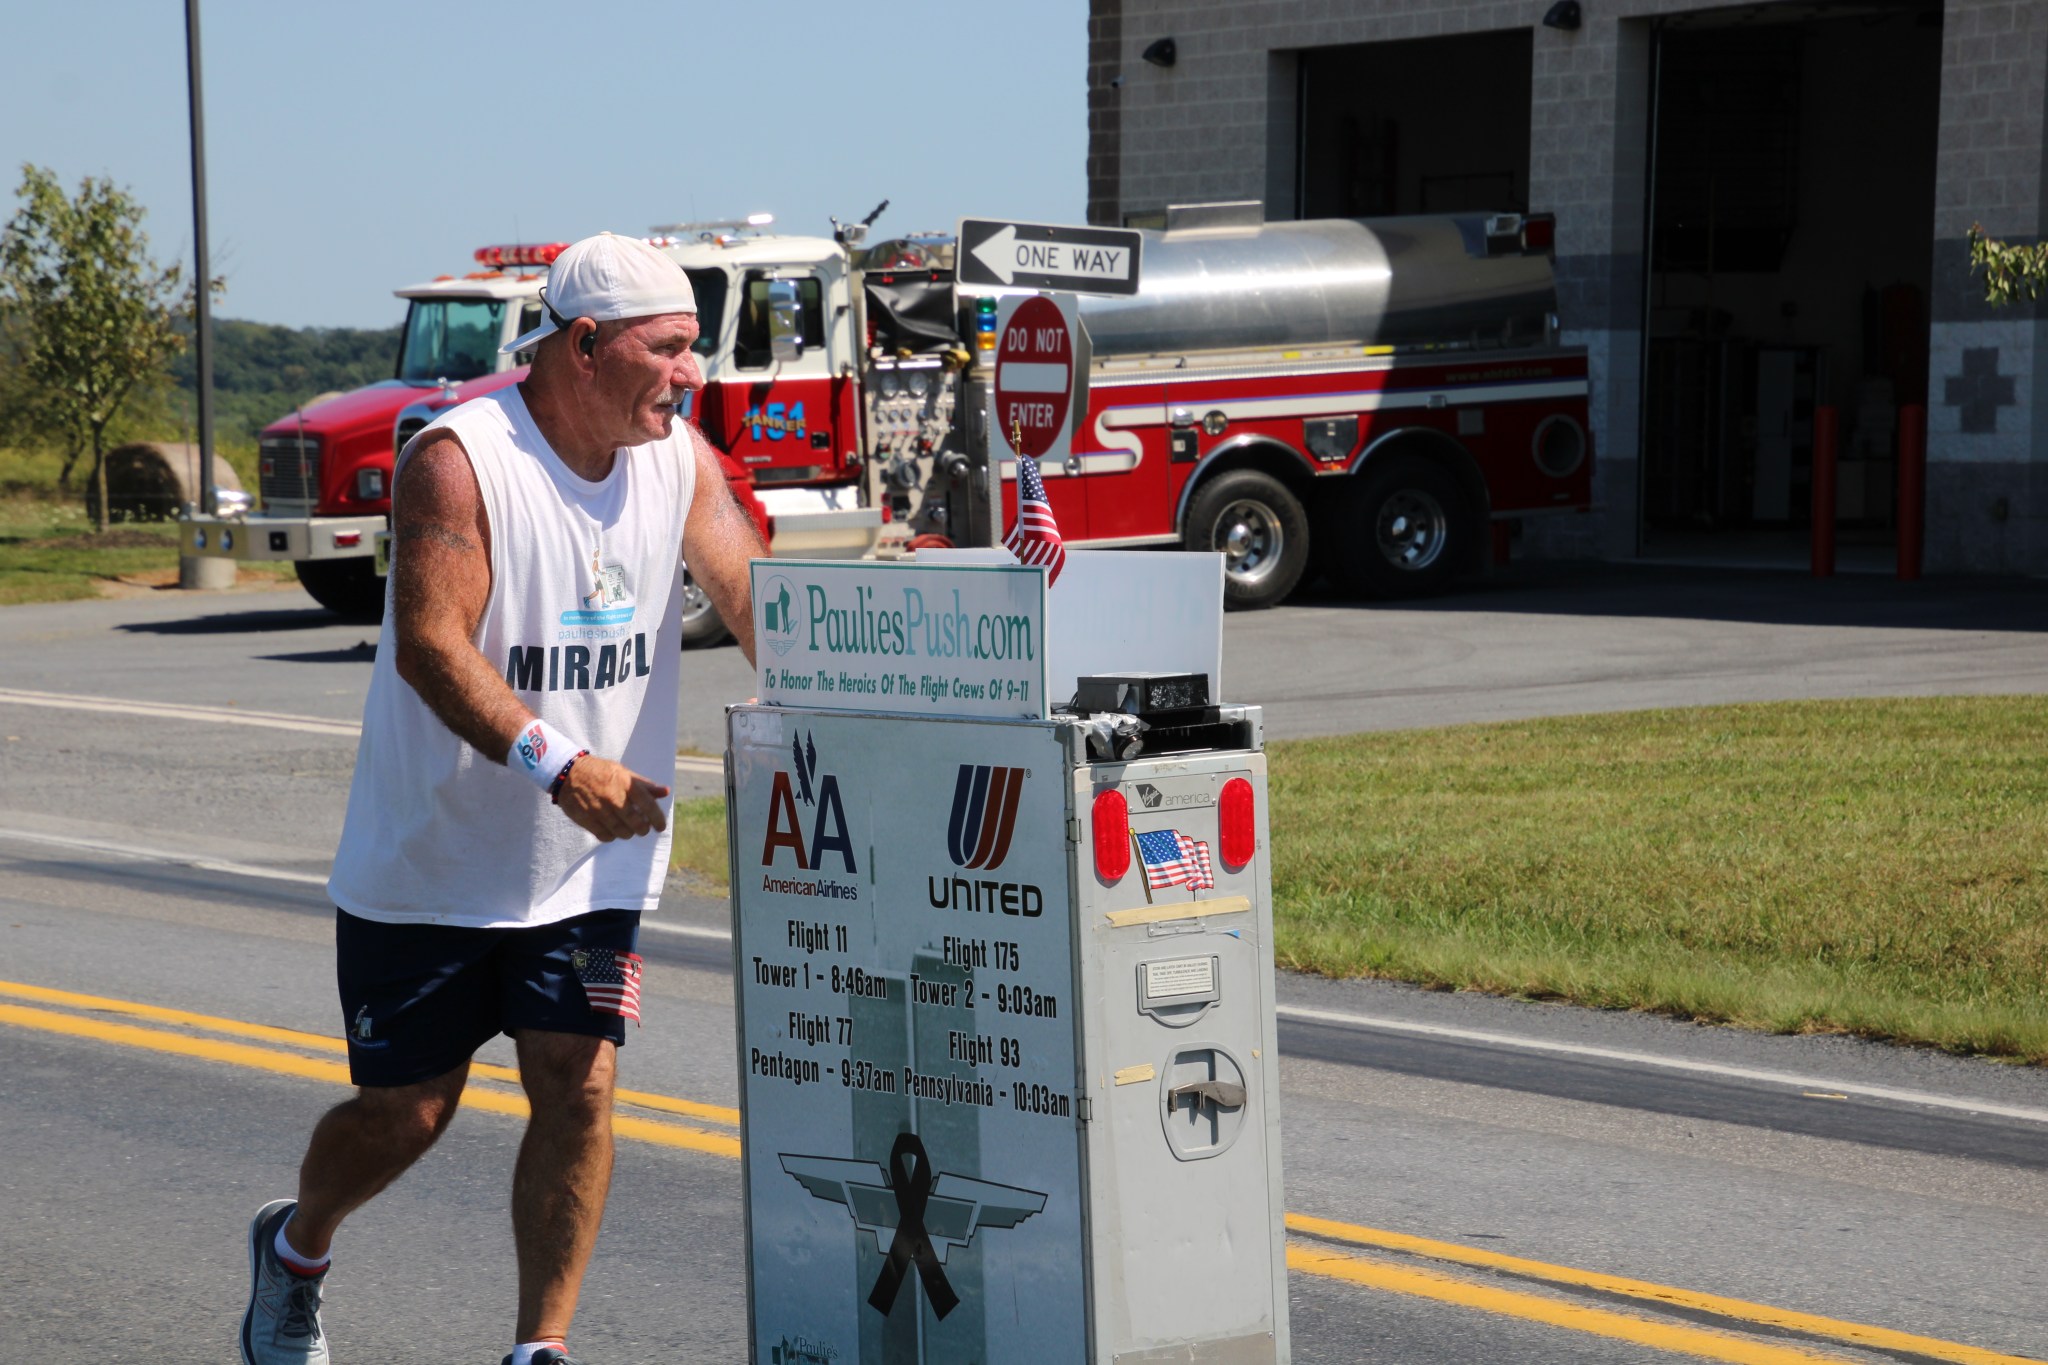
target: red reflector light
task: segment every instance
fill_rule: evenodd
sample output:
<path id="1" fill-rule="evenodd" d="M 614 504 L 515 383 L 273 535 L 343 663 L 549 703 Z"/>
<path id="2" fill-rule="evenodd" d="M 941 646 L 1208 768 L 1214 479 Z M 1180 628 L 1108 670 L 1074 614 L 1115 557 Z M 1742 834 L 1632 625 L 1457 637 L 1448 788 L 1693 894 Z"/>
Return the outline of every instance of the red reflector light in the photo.
<path id="1" fill-rule="evenodd" d="M 1111 788 L 1098 794 L 1093 805 L 1092 822 L 1095 867 L 1099 877 L 1108 882 L 1117 882 L 1130 869 L 1131 849 L 1128 806 L 1121 792 Z"/>
<path id="2" fill-rule="evenodd" d="M 1256 825 L 1253 788 L 1244 778 L 1234 778 L 1224 784 L 1219 797 L 1219 838 L 1221 859 L 1225 866 L 1233 870 L 1241 868 L 1251 862 L 1256 849 Z"/>
<path id="3" fill-rule="evenodd" d="M 1555 230 L 1555 218 L 1548 215 L 1529 216 L 1525 221 L 1522 237 L 1524 249 L 1528 251 L 1549 251 L 1554 248 Z"/>
<path id="4" fill-rule="evenodd" d="M 560 242 L 544 244 L 519 244 L 483 247 L 474 251 L 474 258 L 480 264 L 493 267 L 516 266 L 549 266 L 569 244 Z"/>
<path id="5" fill-rule="evenodd" d="M 352 548 L 360 545 L 361 535 L 360 531 L 336 531 L 333 537 L 333 543 L 336 548 Z"/>

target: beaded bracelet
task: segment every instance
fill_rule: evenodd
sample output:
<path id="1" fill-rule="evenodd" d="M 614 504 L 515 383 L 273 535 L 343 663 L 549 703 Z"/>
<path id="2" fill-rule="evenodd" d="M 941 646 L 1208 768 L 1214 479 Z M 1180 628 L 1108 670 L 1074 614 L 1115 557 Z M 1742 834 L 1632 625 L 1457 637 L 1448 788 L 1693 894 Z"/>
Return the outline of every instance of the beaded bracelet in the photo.
<path id="1" fill-rule="evenodd" d="M 590 751 L 585 749 L 579 751 L 563 764 L 548 788 L 548 793 L 552 803 L 558 805 L 561 792 L 572 768 L 580 758 L 588 755 Z"/>

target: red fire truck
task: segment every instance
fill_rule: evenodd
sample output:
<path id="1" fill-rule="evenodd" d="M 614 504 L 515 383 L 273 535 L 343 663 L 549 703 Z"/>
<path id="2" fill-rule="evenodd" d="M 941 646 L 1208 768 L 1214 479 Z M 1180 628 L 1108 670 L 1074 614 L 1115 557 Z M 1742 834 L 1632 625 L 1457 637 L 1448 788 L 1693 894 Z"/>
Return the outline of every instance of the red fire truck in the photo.
<path id="1" fill-rule="evenodd" d="M 654 237 L 690 274 L 705 324 L 700 348 L 710 385 L 692 414 L 728 458 L 728 482 L 757 485 L 763 497 L 742 499 L 772 517 L 774 552 L 814 557 L 889 552 L 932 523 L 922 512 L 922 491 L 941 455 L 964 459 L 950 438 L 956 377 L 967 358 L 953 316 L 949 243 L 928 237 L 862 251 L 863 223 L 841 229 L 833 239 L 771 235 L 759 214 L 752 220 L 674 225 Z M 517 379 L 528 356 L 499 356 L 498 347 L 538 322 L 540 274 L 565 243 L 484 247 L 475 254 L 482 272 L 396 291 L 412 302 L 395 379 L 306 407 L 270 425 L 261 435 L 260 508 L 244 516 L 192 518 L 184 528 L 188 553 L 293 562 L 311 595 L 337 613 L 375 615 L 384 590 L 375 547 L 387 524 L 393 452 L 440 409 Z M 723 638 L 723 627 L 699 595 L 685 632 L 693 644 Z"/>
<path id="2" fill-rule="evenodd" d="M 182 526 L 185 553 L 206 557 L 293 562 L 301 582 L 316 601 L 336 612 L 357 617 L 380 612 L 384 586 L 373 565 L 373 540 L 387 525 L 393 453 L 390 443 L 394 414 L 426 393 L 443 392 L 468 380 L 511 370 L 526 357 L 500 356 L 499 347 L 539 322 L 539 275 L 500 267 L 545 265 L 537 259 L 511 259 L 499 248 L 476 253 L 485 270 L 396 290 L 409 305 L 393 379 L 312 403 L 268 425 L 259 435 L 258 507 L 243 516 L 194 516 Z"/>
<path id="3" fill-rule="evenodd" d="M 1559 342 L 1550 215 L 1478 214 L 1266 223 L 1254 203 L 1170 209 L 1165 230 L 1143 232 L 1141 290 L 1133 297 L 1083 297 L 1079 307 L 1092 349 L 1088 401 L 1066 461 L 1041 469 L 1064 539 L 1077 546 L 1181 546 L 1225 555 L 1226 601 L 1243 609 L 1283 599 L 1313 566 L 1349 590 L 1387 597 L 1430 592 L 1484 561 L 1494 533 L 1528 517 L 1587 511 L 1592 501 L 1586 352 Z M 866 246 L 860 225 L 826 239 L 697 231 L 669 239 L 697 286 L 709 384 L 695 412 L 706 433 L 752 473 L 776 522 L 776 554 L 898 554 L 919 543 L 995 544 L 1014 517 L 1014 467 L 989 477 L 988 407 L 998 298 L 956 287 L 952 239 L 923 235 Z"/>
<path id="4" fill-rule="evenodd" d="M 1484 214 L 1264 223 L 1256 203 L 1170 210 L 1165 230 L 1143 232 L 1141 290 L 1132 297 L 1082 297 L 1079 307 L 1092 349 L 1087 410 L 1075 429 L 1071 458 L 1041 469 L 1063 540 L 1074 546 L 1178 546 L 1224 553 L 1228 605 L 1264 607 L 1285 597 L 1313 565 L 1348 590 L 1384 597 L 1429 592 L 1485 561 L 1491 530 L 1525 517 L 1586 511 L 1592 503 L 1586 352 L 1558 343 L 1552 258 L 1554 221 L 1549 215 Z M 995 298 L 976 303 L 977 356 L 993 356 Z M 1003 525 L 1015 515 L 1014 468 L 1003 462 Z M 986 407 L 981 383 L 969 401 Z"/>

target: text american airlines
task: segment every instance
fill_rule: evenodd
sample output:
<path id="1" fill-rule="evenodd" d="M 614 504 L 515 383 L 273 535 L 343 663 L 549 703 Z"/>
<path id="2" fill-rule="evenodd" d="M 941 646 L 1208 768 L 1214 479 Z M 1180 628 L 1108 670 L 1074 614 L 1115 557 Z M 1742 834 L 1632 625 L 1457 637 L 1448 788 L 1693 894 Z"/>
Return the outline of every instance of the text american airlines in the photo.
<path id="1" fill-rule="evenodd" d="M 821 873 L 829 857 L 850 877 L 860 872 L 845 816 L 837 775 L 820 772 L 814 737 L 807 734 L 794 738 L 791 770 L 778 769 L 773 776 L 768 819 L 761 855 L 764 891 L 847 900 L 859 899 L 858 882 L 841 883 L 821 876 L 809 879 L 774 875 L 778 854 L 787 854 L 798 872 Z M 799 805 L 812 810 L 808 832 Z"/>

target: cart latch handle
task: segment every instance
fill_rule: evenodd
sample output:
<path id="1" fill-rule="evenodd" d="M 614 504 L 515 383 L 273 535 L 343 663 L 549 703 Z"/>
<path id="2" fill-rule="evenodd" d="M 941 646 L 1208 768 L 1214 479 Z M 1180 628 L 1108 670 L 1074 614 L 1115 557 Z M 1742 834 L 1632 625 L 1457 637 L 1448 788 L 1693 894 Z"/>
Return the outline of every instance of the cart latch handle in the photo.
<path id="1" fill-rule="evenodd" d="M 1210 1080 L 1173 1087 L 1167 1094 L 1168 1109 L 1176 1108 L 1182 1099 L 1188 1099 L 1195 1108 L 1205 1103 L 1221 1109 L 1233 1109 L 1243 1107 L 1247 1092 L 1243 1085 L 1224 1081 Z"/>

